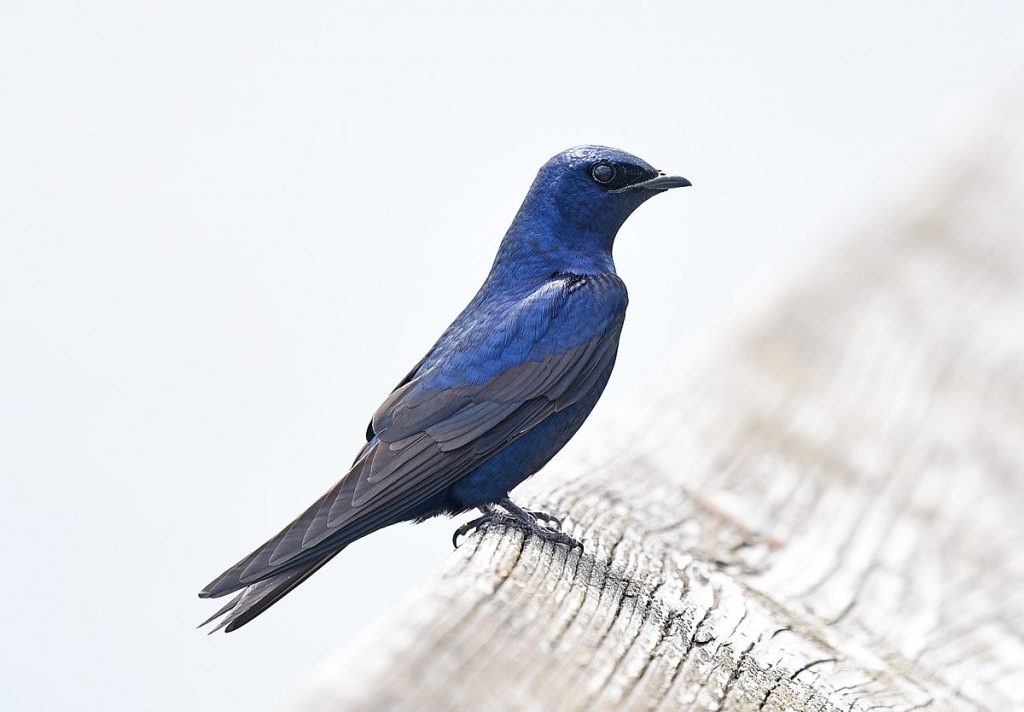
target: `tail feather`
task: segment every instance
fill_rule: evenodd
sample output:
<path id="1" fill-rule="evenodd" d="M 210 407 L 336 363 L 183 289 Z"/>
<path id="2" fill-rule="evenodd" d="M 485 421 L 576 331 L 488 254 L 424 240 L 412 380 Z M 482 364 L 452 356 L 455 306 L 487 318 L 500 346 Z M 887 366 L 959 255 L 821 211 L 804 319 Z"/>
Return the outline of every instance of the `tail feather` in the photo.
<path id="1" fill-rule="evenodd" d="M 201 628 L 228 612 L 238 604 L 244 595 L 244 591 L 235 596 L 225 605 L 212 615 L 197 626 L 197 628 Z M 216 631 L 216 629 L 210 631 L 211 633 Z"/>
<path id="2" fill-rule="evenodd" d="M 210 634 L 223 629 L 228 632 L 238 629 L 264 612 L 335 556 L 338 549 L 316 559 L 269 577 L 247 587 L 213 615 L 197 627 L 203 627 L 218 618 L 224 616 Z"/>

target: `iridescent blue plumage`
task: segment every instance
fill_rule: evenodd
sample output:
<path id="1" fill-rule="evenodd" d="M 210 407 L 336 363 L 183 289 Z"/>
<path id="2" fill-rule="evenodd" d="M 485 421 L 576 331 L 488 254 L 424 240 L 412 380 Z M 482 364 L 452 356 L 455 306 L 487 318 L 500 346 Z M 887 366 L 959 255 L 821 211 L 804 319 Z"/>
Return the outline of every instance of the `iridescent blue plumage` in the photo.
<path id="1" fill-rule="evenodd" d="M 507 498 L 511 489 L 540 469 L 575 434 L 601 395 L 613 367 L 627 303 L 626 288 L 616 274 L 611 250 L 617 231 L 632 212 L 655 193 L 689 184 L 685 179 L 661 174 L 642 160 L 616 149 L 585 145 L 558 154 L 543 166 L 500 246 L 491 271 L 476 296 L 375 413 L 367 430 L 367 442 L 344 478 L 285 529 L 209 584 L 199 596 L 212 597 L 243 591 L 213 617 L 226 614 L 220 625 L 231 631 L 260 614 L 351 542 L 389 524 L 480 508 L 486 513 L 472 525 L 490 522 L 499 516 L 493 505 L 500 505 L 515 521 L 541 537 L 576 545 L 567 535 L 543 527 Z"/>

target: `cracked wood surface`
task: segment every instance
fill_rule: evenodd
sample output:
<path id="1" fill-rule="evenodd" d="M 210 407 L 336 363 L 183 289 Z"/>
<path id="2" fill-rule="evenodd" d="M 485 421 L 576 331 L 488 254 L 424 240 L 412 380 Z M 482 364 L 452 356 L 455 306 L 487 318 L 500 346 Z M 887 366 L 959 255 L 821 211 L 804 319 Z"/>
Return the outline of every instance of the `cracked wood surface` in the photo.
<path id="1" fill-rule="evenodd" d="M 1018 130 L 1005 128 L 978 142 L 910 200 L 888 211 L 810 273 L 754 322 L 741 328 L 703 363 L 667 381 L 613 420 L 591 424 L 565 454 L 516 494 L 531 507 L 568 515 L 567 530 L 586 544 L 585 555 L 499 527 L 471 536 L 430 583 L 325 665 L 293 701 L 292 710 L 866 710 L 957 709 L 1024 710 L 1024 141 Z"/>

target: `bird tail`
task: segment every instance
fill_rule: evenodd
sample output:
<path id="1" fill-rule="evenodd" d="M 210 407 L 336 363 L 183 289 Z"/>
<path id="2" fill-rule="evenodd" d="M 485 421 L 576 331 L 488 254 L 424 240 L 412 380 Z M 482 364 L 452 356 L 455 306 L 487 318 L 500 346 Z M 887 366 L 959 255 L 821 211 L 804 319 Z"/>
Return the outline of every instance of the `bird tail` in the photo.
<path id="1" fill-rule="evenodd" d="M 339 550 L 335 550 L 324 555 L 271 576 L 245 588 L 213 615 L 198 626 L 200 628 L 223 616 L 217 626 L 211 630 L 210 634 L 223 629 L 228 632 L 238 629 L 264 612 L 305 580 L 337 554 Z"/>

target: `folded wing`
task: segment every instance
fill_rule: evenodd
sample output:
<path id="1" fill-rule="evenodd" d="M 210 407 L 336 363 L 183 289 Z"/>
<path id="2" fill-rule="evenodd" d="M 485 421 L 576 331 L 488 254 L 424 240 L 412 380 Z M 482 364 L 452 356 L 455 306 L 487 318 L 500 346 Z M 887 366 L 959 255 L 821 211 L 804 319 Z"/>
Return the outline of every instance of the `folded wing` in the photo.
<path id="1" fill-rule="evenodd" d="M 408 380 L 398 387 L 375 413 L 369 431 L 372 436 L 349 472 L 334 486 L 284 530 L 214 580 L 199 595 L 203 597 L 220 597 L 292 568 L 312 562 L 381 527 L 401 520 L 553 413 L 567 407 L 586 395 L 614 360 L 626 302 L 625 289 L 616 276 L 587 277 L 582 289 L 578 278 L 557 278 L 506 309 L 500 320 L 484 329 L 462 326 L 459 338 L 448 344 L 443 338 Z"/>

